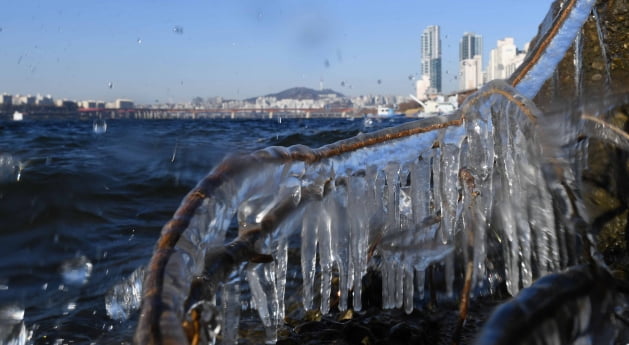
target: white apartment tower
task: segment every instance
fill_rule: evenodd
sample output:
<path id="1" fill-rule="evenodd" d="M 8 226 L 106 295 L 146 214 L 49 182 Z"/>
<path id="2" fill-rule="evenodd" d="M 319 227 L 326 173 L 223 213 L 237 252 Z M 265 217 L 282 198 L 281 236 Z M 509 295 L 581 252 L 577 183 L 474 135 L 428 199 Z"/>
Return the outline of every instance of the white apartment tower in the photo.
<path id="1" fill-rule="evenodd" d="M 466 32 L 461 39 L 459 47 L 459 81 L 461 90 L 466 90 L 478 88 L 483 84 L 482 59 L 482 48 L 483 50 L 482 36 Z"/>
<path id="2" fill-rule="evenodd" d="M 510 78 L 510 76 L 522 62 L 528 48 L 528 42 L 525 46 L 523 51 L 518 51 L 513 38 L 509 37 L 497 41 L 497 47 L 491 50 L 488 67 L 487 68 L 487 80 L 502 79 Z"/>
<path id="3" fill-rule="evenodd" d="M 442 78 L 441 69 L 442 65 L 441 58 L 441 51 L 440 28 L 438 25 L 427 26 L 424 30 L 421 37 L 421 74 L 427 76 L 430 81 L 430 92 L 434 92 L 437 93 L 442 91 Z"/>

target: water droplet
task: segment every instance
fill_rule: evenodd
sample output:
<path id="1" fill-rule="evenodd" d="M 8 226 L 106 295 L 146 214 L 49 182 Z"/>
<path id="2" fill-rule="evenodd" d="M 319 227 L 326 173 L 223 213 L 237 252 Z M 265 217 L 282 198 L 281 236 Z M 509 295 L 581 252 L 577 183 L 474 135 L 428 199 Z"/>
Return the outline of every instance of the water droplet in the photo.
<path id="1" fill-rule="evenodd" d="M 342 86 L 340 87 L 345 87 L 345 82 L 343 81 L 341 81 L 340 85 Z"/>
<path id="2" fill-rule="evenodd" d="M 19 322 L 23 320 L 24 318 L 24 309 L 19 307 L 15 305 L 7 305 L 9 306 L 4 306 L 0 308 L 0 319 L 6 321 L 12 321 Z"/>
<path id="3" fill-rule="evenodd" d="M 4 153 L 0 155 L 0 182 L 4 182 L 19 181 L 22 169 L 24 168 L 24 164 L 20 161 L 9 154 Z"/>
<path id="4" fill-rule="evenodd" d="M 330 63 L 328 59 L 325 59 L 324 62 L 324 67 L 328 68 L 330 67 Z"/>
<path id="5" fill-rule="evenodd" d="M 132 312 L 138 309 L 141 303 L 142 291 L 142 284 L 145 274 L 144 268 L 137 268 L 131 275 L 115 286 L 105 295 L 105 306 L 109 317 L 115 320 L 126 320 Z"/>
<path id="6" fill-rule="evenodd" d="M 137 39 L 137 44 L 140 45 L 142 44 L 142 39 L 140 38 Z"/>
<path id="7" fill-rule="evenodd" d="M 82 256 L 69 260 L 63 263 L 60 270 L 65 283 L 71 285 L 84 285 L 88 280 L 91 274 L 92 270 L 92 263 L 85 256 Z"/>
<path id="8" fill-rule="evenodd" d="M 377 84 L 381 84 L 382 83 L 381 79 L 378 79 L 377 82 Z"/>
<path id="9" fill-rule="evenodd" d="M 66 308 L 68 311 L 72 311 L 76 309 L 76 302 L 71 302 L 67 304 Z"/>
<path id="10" fill-rule="evenodd" d="M 113 88 L 113 83 L 112 82 L 108 82 L 108 88 L 111 89 Z"/>
<path id="11" fill-rule="evenodd" d="M 105 120 L 103 119 L 95 119 L 93 123 L 93 132 L 96 134 L 101 134 L 106 133 L 107 129 L 107 124 Z"/>
<path id="12" fill-rule="evenodd" d="M 177 25 L 173 27 L 173 31 L 175 34 L 179 34 L 179 35 L 183 34 L 184 30 L 182 26 Z"/>

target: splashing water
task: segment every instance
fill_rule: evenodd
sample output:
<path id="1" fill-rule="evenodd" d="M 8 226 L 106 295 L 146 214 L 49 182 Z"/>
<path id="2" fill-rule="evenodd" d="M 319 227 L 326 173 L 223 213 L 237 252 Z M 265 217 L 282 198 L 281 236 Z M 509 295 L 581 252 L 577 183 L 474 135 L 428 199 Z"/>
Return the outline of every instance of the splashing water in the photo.
<path id="1" fill-rule="evenodd" d="M 22 171 L 24 167 L 24 163 L 17 159 L 13 155 L 6 153 L 2 153 L 0 156 L 0 183 L 6 183 L 16 181 L 20 181 Z"/>
<path id="2" fill-rule="evenodd" d="M 122 282 L 114 286 L 107 294 L 105 298 L 105 306 L 107 311 L 107 315 L 111 318 L 118 321 L 127 320 L 132 312 L 139 308 L 141 300 L 142 281 L 144 280 L 145 272 L 144 268 L 140 267 Z"/>
<path id="3" fill-rule="evenodd" d="M 8 305 L 6 306 L 0 307 L 0 344 L 13 345 L 25 345 L 29 339 L 29 335 L 24 324 L 24 309 L 14 305 Z"/>
<path id="4" fill-rule="evenodd" d="M 101 134 L 106 133 L 107 129 L 107 122 L 103 119 L 97 119 L 93 121 L 93 123 L 92 128 L 94 133 L 97 134 Z"/>
<path id="5" fill-rule="evenodd" d="M 65 261 L 60 267 L 60 271 L 65 284 L 76 286 L 81 286 L 87 283 L 91 275 L 92 269 L 92 264 L 87 257 L 81 256 L 76 258 Z"/>

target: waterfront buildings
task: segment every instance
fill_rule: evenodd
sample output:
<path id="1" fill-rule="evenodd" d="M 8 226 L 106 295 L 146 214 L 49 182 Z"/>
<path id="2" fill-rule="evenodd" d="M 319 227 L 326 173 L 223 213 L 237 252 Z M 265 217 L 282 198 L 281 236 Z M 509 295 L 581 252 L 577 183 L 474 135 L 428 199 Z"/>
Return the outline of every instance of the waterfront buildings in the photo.
<path id="1" fill-rule="evenodd" d="M 3 106 L 8 107 L 12 106 L 13 102 L 13 97 L 10 95 L 6 94 L 2 94 L 0 97 L 0 104 Z"/>
<path id="2" fill-rule="evenodd" d="M 421 73 L 422 77 L 427 75 L 430 82 L 430 87 L 427 93 L 438 93 L 442 91 L 442 65 L 441 48 L 440 27 L 437 25 L 427 26 L 424 30 L 421 37 Z"/>
<path id="3" fill-rule="evenodd" d="M 482 36 L 467 32 L 466 31 L 460 41 L 459 48 L 459 86 L 460 90 L 467 90 L 479 88 L 483 83 L 483 76 L 482 55 L 483 43 Z"/>
<path id="4" fill-rule="evenodd" d="M 528 48 L 528 42 L 525 46 L 523 50 L 518 50 L 512 37 L 508 37 L 497 41 L 497 47 L 491 50 L 487 71 L 487 81 L 497 79 L 506 79 L 511 75 L 522 62 Z"/>

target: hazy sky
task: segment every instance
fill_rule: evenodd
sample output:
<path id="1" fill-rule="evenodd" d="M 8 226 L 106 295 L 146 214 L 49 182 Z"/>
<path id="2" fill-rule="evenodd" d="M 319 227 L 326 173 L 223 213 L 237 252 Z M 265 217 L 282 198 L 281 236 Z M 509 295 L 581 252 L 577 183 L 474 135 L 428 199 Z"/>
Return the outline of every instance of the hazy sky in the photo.
<path id="1" fill-rule="evenodd" d="M 520 48 L 532 38 L 550 6 L 550 1 L 495 0 L 483 1 L 439 0 L 368 0 L 198 0 L 194 1 L 174 0 L 108 0 L 40 0 L 1 0 L 0 9 L 0 93 L 21 94 L 50 94 L 56 98 L 113 100 L 117 98 L 130 98 L 140 103 L 189 101 L 194 96 L 220 96 L 239 99 L 271 93 L 295 86 L 318 88 L 322 79 L 325 86 L 352 96 L 369 93 L 407 95 L 415 90 L 409 76 L 416 77 L 420 67 L 420 36 L 426 25 L 441 25 L 445 92 L 458 87 L 456 79 L 459 41 L 464 32 L 474 32 L 484 37 L 483 64 L 487 63 L 489 50 L 495 46 L 498 39 L 511 36 Z"/>

